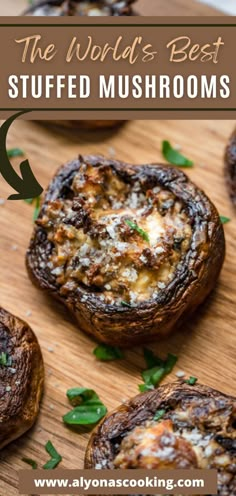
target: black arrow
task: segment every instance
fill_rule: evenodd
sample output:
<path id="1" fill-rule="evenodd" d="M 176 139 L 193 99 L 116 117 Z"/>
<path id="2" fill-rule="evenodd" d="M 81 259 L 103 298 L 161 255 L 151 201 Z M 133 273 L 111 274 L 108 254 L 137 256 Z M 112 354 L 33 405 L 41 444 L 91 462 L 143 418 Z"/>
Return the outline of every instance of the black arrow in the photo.
<path id="1" fill-rule="evenodd" d="M 8 156 L 6 143 L 8 130 L 13 122 L 19 117 L 30 111 L 22 111 L 14 115 L 4 122 L 0 128 L 0 172 L 7 183 L 14 189 L 19 193 L 8 196 L 8 200 L 17 200 L 33 198 L 38 197 L 42 193 L 43 189 L 35 177 L 33 173 L 28 160 L 25 160 L 20 163 L 20 168 L 21 176 L 18 175 L 12 166 Z"/>

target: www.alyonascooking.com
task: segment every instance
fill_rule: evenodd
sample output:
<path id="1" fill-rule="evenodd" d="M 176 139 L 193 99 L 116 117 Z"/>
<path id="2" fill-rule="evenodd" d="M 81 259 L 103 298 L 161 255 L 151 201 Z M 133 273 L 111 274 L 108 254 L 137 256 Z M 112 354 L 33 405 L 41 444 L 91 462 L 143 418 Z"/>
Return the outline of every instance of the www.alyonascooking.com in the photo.
<path id="1" fill-rule="evenodd" d="M 146 477 L 142 479 L 95 479 L 89 479 L 82 476 L 80 478 L 71 480 L 67 479 L 34 479 L 35 488 L 79 488 L 88 491 L 92 489 L 117 488 L 135 489 L 146 488 L 164 489 L 169 491 L 178 488 L 187 488 L 189 489 L 204 488 L 204 479 L 180 479 L 176 480 L 172 479 L 160 479 L 157 477 Z"/>

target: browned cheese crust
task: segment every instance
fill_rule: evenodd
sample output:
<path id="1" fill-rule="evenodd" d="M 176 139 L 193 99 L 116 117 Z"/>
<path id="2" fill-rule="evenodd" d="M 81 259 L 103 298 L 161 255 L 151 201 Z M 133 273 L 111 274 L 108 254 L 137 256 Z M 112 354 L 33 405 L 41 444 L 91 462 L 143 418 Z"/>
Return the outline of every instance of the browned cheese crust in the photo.
<path id="1" fill-rule="evenodd" d="M 231 199 L 234 205 L 236 206 L 236 131 L 235 129 L 230 139 L 226 149 L 225 158 L 225 172 L 227 184 Z"/>
<path id="2" fill-rule="evenodd" d="M 42 395 L 44 378 L 44 369 L 41 351 L 36 337 L 28 324 L 1 308 L 0 311 L 0 355 L 1 359 L 0 372 L 0 449 L 26 432 L 34 423 L 38 414 L 40 400 Z"/>
<path id="3" fill-rule="evenodd" d="M 101 157 L 89 156 L 79 158 L 61 168 L 49 185 L 26 257 L 27 268 L 32 281 L 39 287 L 64 303 L 76 317 L 79 328 L 101 341 L 112 345 L 125 346 L 147 342 L 167 335 L 203 302 L 215 285 L 224 260 L 225 246 L 223 229 L 216 209 L 204 193 L 195 186 L 181 170 L 163 165 L 146 165 L 134 166 Z"/>
<path id="4" fill-rule="evenodd" d="M 88 445 L 85 457 L 85 468 L 103 468 L 176 469 L 218 469 L 218 496 L 233 496 L 236 492 L 236 398 L 229 396 L 203 385 L 190 386 L 180 380 L 178 382 L 162 386 L 155 390 L 137 396 L 119 407 L 112 413 L 107 415 L 93 432 Z M 158 421 L 153 421 L 156 411 L 164 410 L 164 416 Z"/>

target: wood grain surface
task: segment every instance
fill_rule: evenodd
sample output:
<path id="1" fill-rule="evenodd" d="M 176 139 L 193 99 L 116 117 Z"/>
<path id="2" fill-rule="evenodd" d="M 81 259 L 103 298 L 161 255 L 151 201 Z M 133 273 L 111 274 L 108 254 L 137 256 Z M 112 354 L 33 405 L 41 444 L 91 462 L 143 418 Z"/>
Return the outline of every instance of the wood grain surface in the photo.
<path id="1" fill-rule="evenodd" d="M 235 352 L 236 343 L 235 326 L 236 284 L 235 243 L 236 219 L 226 191 L 223 174 L 223 154 L 227 139 L 233 127 L 232 121 L 209 121 L 177 122 L 173 121 L 151 122 L 135 121 L 128 123 L 115 132 L 77 133 L 68 133 L 45 127 L 41 124 L 26 122 L 15 122 L 9 134 L 8 147 L 21 147 L 25 152 L 37 176 L 44 187 L 61 164 L 73 158 L 79 153 L 113 155 L 122 160 L 134 163 L 162 162 L 160 150 L 162 140 L 166 139 L 181 146 L 184 153 L 196 162 L 194 168 L 188 171 L 190 176 L 210 196 L 222 215 L 228 216 L 233 220 L 225 226 L 227 245 L 227 256 L 220 280 L 213 294 L 192 319 L 167 341 L 156 344 L 151 348 L 164 357 L 168 351 L 175 353 L 180 357 L 175 372 L 180 369 L 199 378 L 201 382 L 231 394 L 235 393 L 234 377 L 236 373 Z M 3 450 L 0 455 L 0 496 L 17 496 L 18 469 L 26 468 L 21 457 L 30 457 L 38 461 L 40 467 L 48 459 L 43 446 L 50 439 L 63 457 L 62 468 L 82 468 L 84 453 L 89 434 L 72 432 L 62 424 L 62 416 L 69 408 L 66 397 L 66 389 L 76 386 L 84 386 L 95 389 L 110 410 L 126 399 L 137 393 L 141 370 L 144 365 L 141 349 L 127 351 L 125 360 L 105 364 L 97 362 L 93 355 L 94 342 L 79 331 L 66 310 L 33 287 L 27 276 L 24 259 L 31 233 L 33 208 L 22 201 L 6 201 L 0 208 L 0 223 L 1 229 L 0 250 L 1 268 L 0 285 L 2 306 L 28 321 L 36 333 L 42 348 L 46 370 L 45 393 L 39 418 L 34 428 L 27 434 Z M 0 198 L 6 198 L 12 190 L 1 178 L 0 183 Z M 174 371 L 168 380 L 175 379 Z M 13 159 L 17 169 L 18 159 Z"/>
<path id="2" fill-rule="evenodd" d="M 236 282 L 235 245 L 236 218 L 226 191 L 223 174 L 223 154 L 226 142 L 234 124 L 230 121 L 195 121 L 191 122 L 159 121 L 148 122 L 136 121 L 128 123 L 116 131 L 94 133 L 68 132 L 46 127 L 41 124 L 26 121 L 14 123 L 9 135 L 8 146 L 23 148 L 41 184 L 45 187 L 59 166 L 79 154 L 100 153 L 134 163 L 161 162 L 161 140 L 166 139 L 181 146 L 184 153 L 195 161 L 195 166 L 188 174 L 213 199 L 221 214 L 233 219 L 225 227 L 227 254 L 219 282 L 213 294 L 192 319 L 166 341 L 153 345 L 152 349 L 163 357 L 169 352 L 175 353 L 180 357 L 175 370 L 167 380 L 175 380 L 175 371 L 183 370 L 189 375 L 197 376 L 201 382 L 230 394 L 236 394 L 234 380 L 236 372 L 235 353 L 236 344 L 235 325 Z M 84 386 L 95 389 L 110 410 L 138 392 L 138 385 L 141 381 L 140 373 L 144 365 L 141 348 L 126 352 L 126 359 L 108 364 L 97 362 L 92 353 L 95 343 L 79 331 L 67 311 L 58 304 L 48 299 L 30 283 L 25 269 L 24 258 L 32 230 L 32 207 L 21 201 L 6 201 L 0 208 L 0 224 L 1 228 L 0 249 L 1 268 L 0 281 L 0 305 L 29 322 L 37 335 L 42 348 L 45 364 L 45 392 L 38 421 L 30 432 L 0 452 L 0 496 L 18 496 L 18 470 L 28 467 L 21 461 L 24 456 L 34 458 L 41 467 L 48 458 L 44 447 L 49 438 L 63 457 L 61 468 L 82 468 L 85 449 L 90 434 L 82 432 L 75 433 L 63 425 L 61 416 L 69 410 L 65 390 L 74 386 Z M 170 2 L 155 0 L 159 15 L 213 15 L 213 10 L 189 0 L 177 0 Z M 2 15 L 17 15 L 25 5 L 24 0 L 10 0 L 1 4 L 0 10 Z M 0 178 L 0 198 L 6 198 L 12 192 L 10 187 Z M 19 159 L 13 159 L 17 171 Z"/>
<path id="3" fill-rule="evenodd" d="M 137 0 L 136 9 L 138 14 L 148 16 L 156 15 L 163 16 L 168 15 L 177 16 L 202 16 L 223 15 L 220 12 L 206 5 L 199 3 L 194 0 Z M 24 11 L 28 4 L 28 0 L 1 0 L 0 5 L 0 15 L 20 15 Z"/>

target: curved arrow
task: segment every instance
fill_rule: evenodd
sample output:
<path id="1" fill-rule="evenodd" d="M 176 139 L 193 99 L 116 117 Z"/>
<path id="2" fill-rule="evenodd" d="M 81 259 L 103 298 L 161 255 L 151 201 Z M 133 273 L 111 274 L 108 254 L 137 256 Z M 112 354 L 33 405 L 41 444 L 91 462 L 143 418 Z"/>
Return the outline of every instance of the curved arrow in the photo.
<path id="1" fill-rule="evenodd" d="M 12 166 L 8 156 L 6 143 L 8 130 L 13 122 L 19 117 L 30 111 L 22 111 L 14 115 L 4 122 L 0 128 L 0 172 L 5 180 L 11 187 L 17 191 L 17 194 L 10 195 L 7 200 L 16 200 L 32 198 L 32 199 L 39 196 L 42 193 L 43 189 L 35 177 L 29 163 L 27 159 L 20 163 L 20 168 L 21 176 L 18 175 Z"/>

